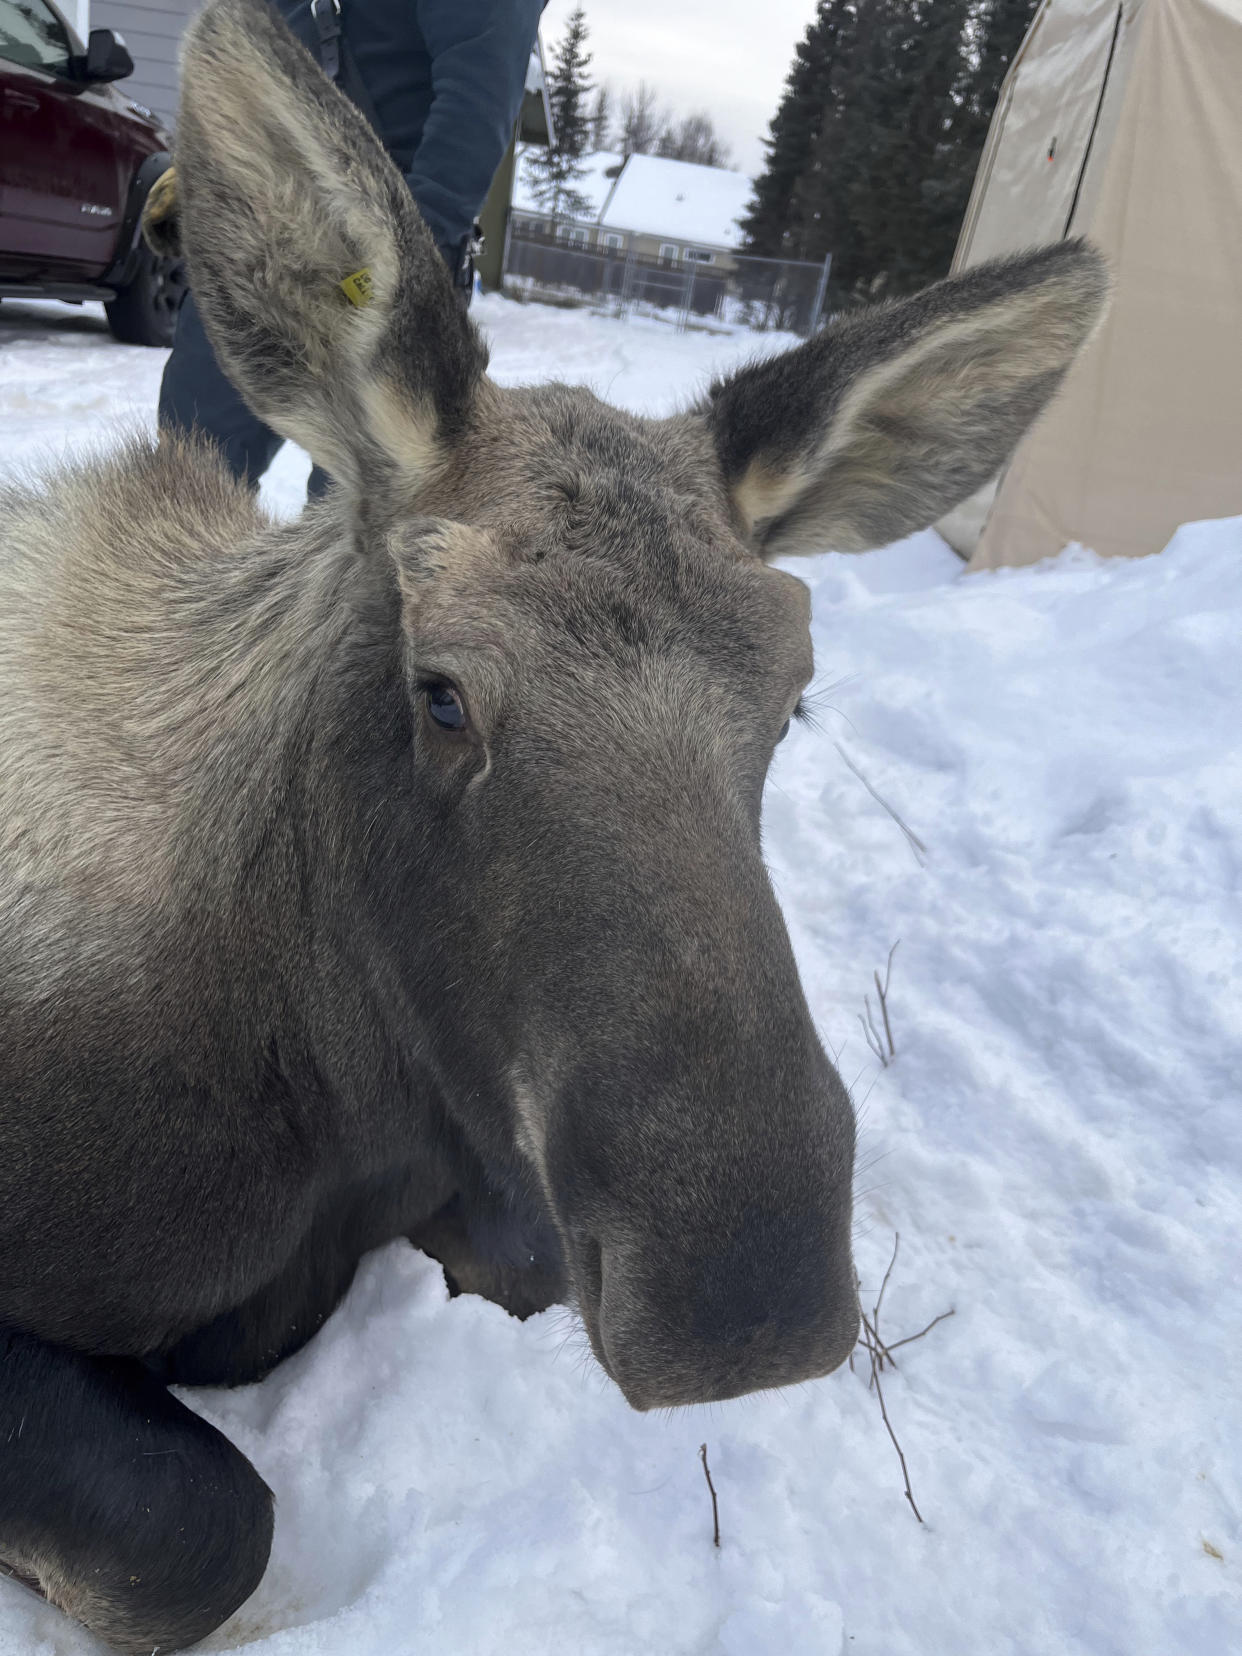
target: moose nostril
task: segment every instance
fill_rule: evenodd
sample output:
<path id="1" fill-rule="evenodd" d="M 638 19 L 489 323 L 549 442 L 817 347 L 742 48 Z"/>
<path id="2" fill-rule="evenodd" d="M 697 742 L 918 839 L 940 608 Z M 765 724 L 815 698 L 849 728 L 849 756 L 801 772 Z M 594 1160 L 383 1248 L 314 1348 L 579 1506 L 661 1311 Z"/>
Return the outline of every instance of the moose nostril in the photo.
<path id="1" fill-rule="evenodd" d="M 752 1211 L 705 1255 L 610 1243 L 606 1253 L 594 1238 L 582 1236 L 575 1251 L 581 1313 L 596 1359 L 637 1410 L 721 1400 L 768 1387 L 794 1383 L 828 1374 L 847 1358 L 857 1336 L 858 1309 L 848 1248 L 835 1246 L 814 1214 Z"/>
<path id="2" fill-rule="evenodd" d="M 776 1216 L 751 1211 L 724 1250 L 703 1262 L 693 1297 L 692 1326 L 696 1338 L 744 1347 L 762 1329 L 783 1337 L 794 1334 L 821 1319 L 829 1290 L 827 1262 L 817 1219 L 812 1215 Z"/>

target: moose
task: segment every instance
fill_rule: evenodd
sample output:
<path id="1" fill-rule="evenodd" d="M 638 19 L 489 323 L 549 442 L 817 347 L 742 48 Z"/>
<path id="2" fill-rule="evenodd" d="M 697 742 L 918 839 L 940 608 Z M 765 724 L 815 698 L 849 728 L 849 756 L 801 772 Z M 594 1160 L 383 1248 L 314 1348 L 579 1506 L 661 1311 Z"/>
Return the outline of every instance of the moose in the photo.
<path id="1" fill-rule="evenodd" d="M 1101 312 L 1107 280 L 1097 255 L 1073 242 L 979 268 L 903 302 L 847 314 L 789 353 L 744 367 L 672 419 L 639 419 L 562 385 L 502 390 L 400 177 L 361 118 L 259 0 L 211 0 L 185 45 L 174 220 L 213 345 L 253 410 L 327 469 L 335 487 L 296 522 L 275 523 L 198 441 L 145 441 L 0 494 L 0 1563 L 121 1652 L 173 1651 L 208 1635 L 260 1582 L 273 1533 L 273 1498 L 256 1468 L 168 1387 L 252 1382 L 312 1338 L 369 1249 L 404 1236 L 440 1259 L 451 1282 L 524 1314 L 561 1300 L 576 1306 L 598 1362 L 636 1410 L 723 1399 L 828 1374 L 851 1352 L 859 1323 L 850 1243 L 854 1126 L 849 1098 L 818 1042 L 760 850 L 761 797 L 770 760 L 813 672 L 806 589 L 774 557 L 880 545 L 934 520 L 996 471 L 1053 394 Z"/>

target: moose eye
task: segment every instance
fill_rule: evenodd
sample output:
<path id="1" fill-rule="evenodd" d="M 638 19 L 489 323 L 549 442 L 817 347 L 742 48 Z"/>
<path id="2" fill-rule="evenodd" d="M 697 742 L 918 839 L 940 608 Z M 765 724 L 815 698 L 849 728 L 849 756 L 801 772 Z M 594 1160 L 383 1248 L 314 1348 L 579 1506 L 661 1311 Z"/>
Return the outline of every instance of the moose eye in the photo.
<path id="1" fill-rule="evenodd" d="M 465 728 L 467 719 L 465 708 L 459 693 L 451 684 L 441 682 L 427 685 L 424 690 L 428 715 L 435 724 L 446 731 L 459 731 Z"/>
<path id="2" fill-rule="evenodd" d="M 786 720 L 779 732 L 777 738 L 778 745 L 785 740 L 794 721 L 807 724 L 814 724 L 814 718 L 809 710 L 805 699 L 800 697 L 792 712 L 791 718 Z"/>

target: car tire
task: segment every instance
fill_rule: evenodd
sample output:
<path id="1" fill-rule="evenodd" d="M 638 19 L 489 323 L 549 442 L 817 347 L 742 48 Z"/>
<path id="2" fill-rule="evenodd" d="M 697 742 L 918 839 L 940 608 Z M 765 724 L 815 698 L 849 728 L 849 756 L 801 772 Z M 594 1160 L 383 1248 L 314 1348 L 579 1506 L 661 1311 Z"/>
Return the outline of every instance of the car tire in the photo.
<path id="1" fill-rule="evenodd" d="M 104 307 L 112 335 L 120 342 L 157 347 L 172 346 L 179 311 L 187 289 L 184 261 L 157 256 L 140 240 L 135 269 L 130 282 Z"/>

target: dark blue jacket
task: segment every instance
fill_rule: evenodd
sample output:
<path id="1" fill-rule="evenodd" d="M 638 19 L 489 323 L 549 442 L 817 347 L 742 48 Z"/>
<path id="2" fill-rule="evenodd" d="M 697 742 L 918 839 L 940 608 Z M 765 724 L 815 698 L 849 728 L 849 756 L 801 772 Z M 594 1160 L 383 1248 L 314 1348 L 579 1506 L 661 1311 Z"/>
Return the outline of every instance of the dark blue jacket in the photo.
<path id="1" fill-rule="evenodd" d="M 522 100 L 526 69 L 544 0 L 341 0 L 341 33 L 373 109 L 382 141 L 407 179 L 411 192 L 438 244 L 453 251 L 470 229 L 511 138 Z M 272 0 L 296 35 L 318 57 L 318 34 L 308 0 Z M 342 72 L 341 84 L 349 92 L 348 73 Z"/>

